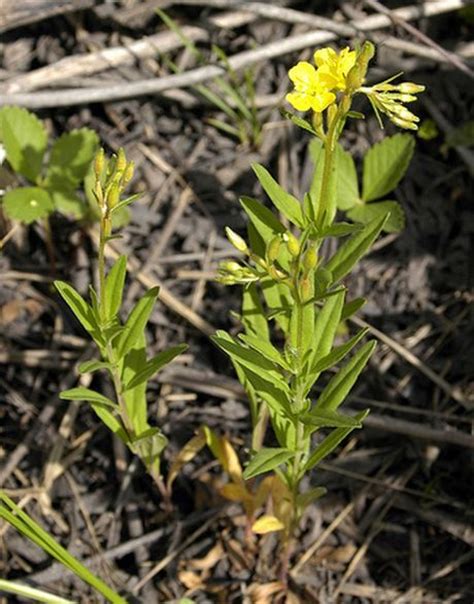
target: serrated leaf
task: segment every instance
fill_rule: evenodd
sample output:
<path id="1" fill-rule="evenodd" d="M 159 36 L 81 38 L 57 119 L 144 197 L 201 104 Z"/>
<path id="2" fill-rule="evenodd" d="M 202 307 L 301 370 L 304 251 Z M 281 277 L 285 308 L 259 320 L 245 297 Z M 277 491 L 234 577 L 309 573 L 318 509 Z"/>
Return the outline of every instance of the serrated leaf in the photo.
<path id="1" fill-rule="evenodd" d="M 364 158 L 363 169 L 363 191 L 362 198 L 365 202 L 377 199 L 387 194 L 395 188 L 405 173 L 410 163 L 414 150 L 415 143 L 414 139 L 411 135 L 399 133 L 391 137 L 387 137 L 380 142 L 374 145 L 367 153 Z"/>
<path id="2" fill-rule="evenodd" d="M 105 304 L 104 302 L 106 319 L 110 321 L 116 317 L 120 308 L 122 303 L 123 291 L 125 281 L 127 266 L 127 258 L 125 255 L 121 255 L 114 264 L 108 273 L 105 282 L 104 294 L 105 296 Z"/>
<path id="3" fill-rule="evenodd" d="M 262 165 L 254 163 L 252 167 L 262 187 L 278 210 L 291 222 L 300 228 L 304 228 L 306 221 L 304 218 L 300 202 L 292 195 L 286 192 Z"/>
<path id="4" fill-rule="evenodd" d="M 73 400 L 84 401 L 102 405 L 106 407 L 110 407 L 117 410 L 117 404 L 102 394 L 85 387 L 80 386 L 63 391 L 59 394 L 59 398 L 63 400 Z"/>
<path id="5" fill-rule="evenodd" d="M 376 342 L 372 340 L 363 345 L 354 355 L 347 364 L 342 367 L 339 371 L 329 382 L 319 397 L 317 405 L 319 409 L 330 410 L 336 410 L 347 396 L 355 383 L 359 375 L 366 365 L 376 346 Z"/>
<path id="6" fill-rule="evenodd" d="M 124 390 L 128 390 L 148 381 L 151 377 L 176 357 L 187 349 L 187 345 L 181 344 L 164 351 L 163 351 L 147 361 L 142 370 L 138 371 L 130 381 L 124 386 Z"/>
<path id="7" fill-rule="evenodd" d="M 386 215 L 372 221 L 368 224 L 360 231 L 344 242 L 338 250 L 325 266 L 332 274 L 335 283 L 350 272 L 353 267 L 364 254 L 368 252 L 371 246 L 383 228 L 388 216 Z"/>
<path id="8" fill-rule="evenodd" d="M 389 212 L 390 214 L 387 219 L 382 230 L 388 233 L 400 232 L 405 227 L 405 215 L 404 211 L 399 203 L 395 201 L 384 201 L 380 202 L 372 202 L 354 207 L 347 212 L 347 217 L 356 222 L 366 224 L 375 219 L 385 215 Z"/>
<path id="9" fill-rule="evenodd" d="M 136 303 L 129 316 L 124 326 L 125 328 L 124 332 L 119 336 L 117 344 L 117 353 L 120 358 L 126 355 L 135 345 L 144 333 L 146 325 L 148 321 L 156 301 L 159 291 L 159 287 L 153 287 L 145 293 L 143 297 Z"/>
<path id="10" fill-rule="evenodd" d="M 321 442 L 311 454 L 304 467 L 305 472 L 309 471 L 330 454 L 340 443 L 345 438 L 356 428 L 354 427 L 350 427 L 346 428 L 336 428 Z M 370 411 L 366 410 L 353 417 L 361 424 Z"/>
<path id="11" fill-rule="evenodd" d="M 43 158 L 47 145 L 47 134 L 42 122 L 33 114 L 23 108 L 11 106 L 7 106 L 0 109 L 0 138 L 3 142 L 8 160 L 13 169 L 35 183 L 40 175 Z"/>
<path id="12" fill-rule="evenodd" d="M 3 201 L 3 206 L 6 214 L 9 218 L 29 224 L 47 216 L 54 211 L 54 206 L 53 201 L 46 190 L 36 187 L 20 187 L 7 192 L 4 196 Z"/>
<path id="13" fill-rule="evenodd" d="M 301 421 L 305 424 L 319 428 L 325 427 L 340 428 L 360 428 L 361 426 L 360 422 L 353 417 L 341 414 L 335 411 L 325 410 L 318 407 L 313 407 L 313 409 L 307 413 L 303 414 L 301 417 Z"/>
<path id="14" fill-rule="evenodd" d="M 343 210 L 347 210 L 354 206 L 358 202 L 360 197 L 359 193 L 357 172 L 354 161 L 351 154 L 343 149 L 339 143 L 335 151 L 335 158 L 337 174 L 336 195 L 336 204 L 338 209 Z"/>
<path id="15" fill-rule="evenodd" d="M 113 366 L 110 362 L 95 360 L 91 360 L 81 363 L 78 367 L 78 373 L 83 374 L 93 372 L 104 369 L 111 370 Z"/>
<path id="16" fill-rule="evenodd" d="M 247 480 L 253 477 L 272 470 L 294 457 L 294 452 L 284 448 L 266 448 L 264 447 L 257 452 L 245 469 L 243 475 L 244 479 Z"/>
<path id="17" fill-rule="evenodd" d="M 56 211 L 66 216 L 71 216 L 77 220 L 85 218 L 88 212 L 88 208 L 84 201 L 72 190 L 64 189 L 55 189 L 49 188 L 48 190 L 51 196 Z"/>
<path id="18" fill-rule="evenodd" d="M 74 288 L 67 283 L 62 281 L 56 280 L 54 284 L 56 288 L 76 317 L 98 345 L 100 347 L 104 345 L 103 339 L 101 335 L 97 320 L 91 307 Z"/>
<path id="19" fill-rule="evenodd" d="M 87 128 L 82 128 L 61 135 L 55 142 L 52 148 L 48 168 L 48 176 L 57 172 L 63 178 L 76 185 L 83 181 L 87 173 L 92 162 L 99 143 L 98 135 L 93 131 Z"/>
<path id="20" fill-rule="evenodd" d="M 254 522 L 251 528 L 252 532 L 259 534 L 266 534 L 272 532 L 283 530 L 285 526 L 279 519 L 274 516 L 270 515 L 263 515 Z"/>

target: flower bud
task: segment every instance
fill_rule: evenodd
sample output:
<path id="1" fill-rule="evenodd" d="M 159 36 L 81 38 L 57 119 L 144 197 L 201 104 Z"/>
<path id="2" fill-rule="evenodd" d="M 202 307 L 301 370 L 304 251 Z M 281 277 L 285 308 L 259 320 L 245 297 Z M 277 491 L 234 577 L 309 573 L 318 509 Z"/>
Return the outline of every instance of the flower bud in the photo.
<path id="1" fill-rule="evenodd" d="M 299 253 L 300 249 L 300 245 L 298 240 L 289 230 L 286 234 L 285 232 L 284 238 L 286 242 L 289 253 L 294 257 L 296 257 Z"/>
<path id="2" fill-rule="evenodd" d="M 306 252 L 303 261 L 303 268 L 306 274 L 308 273 L 316 267 L 318 259 L 317 251 L 314 247 L 310 247 Z"/>
<path id="3" fill-rule="evenodd" d="M 424 85 L 420 85 L 410 82 L 403 82 L 398 86 L 398 90 L 403 93 L 412 94 L 417 94 L 422 92 L 426 89 Z"/>
<path id="4" fill-rule="evenodd" d="M 349 93 L 350 93 L 356 90 L 363 84 L 364 78 L 362 74 L 361 75 L 361 70 L 359 65 L 355 64 L 350 70 L 346 78 L 346 86 Z"/>
<path id="5" fill-rule="evenodd" d="M 117 183 L 113 183 L 107 195 L 107 206 L 109 210 L 113 209 L 118 203 L 120 198 L 120 189 L 118 184 Z"/>
<path id="6" fill-rule="evenodd" d="M 309 278 L 305 278 L 301 280 L 300 285 L 300 294 L 301 300 L 303 303 L 307 302 L 313 297 L 313 293 L 311 285 L 311 282 Z"/>
<path id="7" fill-rule="evenodd" d="M 230 227 L 226 227 L 225 231 L 228 239 L 231 244 L 239 251 L 244 253 L 248 251 L 248 247 L 247 244 L 243 238 L 232 230 Z"/>
<path id="8" fill-rule="evenodd" d="M 127 162 L 125 154 L 124 149 L 121 147 L 118 152 L 115 167 L 116 172 L 122 173 L 126 168 L 127 166 Z"/>
<path id="9" fill-rule="evenodd" d="M 240 264 L 235 261 L 225 261 L 220 263 L 219 268 L 226 271 L 230 273 L 235 273 L 241 270 L 242 268 Z"/>
<path id="10" fill-rule="evenodd" d="M 100 148 L 96 154 L 94 162 L 94 168 L 96 179 L 100 179 L 101 176 L 104 168 L 105 160 L 105 156 L 104 149 Z"/>
<path id="11" fill-rule="evenodd" d="M 281 238 L 277 235 L 272 239 L 268 245 L 266 253 L 267 258 L 270 263 L 273 263 L 277 259 L 279 252 L 281 244 Z"/>
<path id="12" fill-rule="evenodd" d="M 127 164 L 123 177 L 123 184 L 124 186 L 128 184 L 131 180 L 133 178 L 134 170 L 134 162 L 132 161 Z"/>
<path id="13" fill-rule="evenodd" d="M 393 123 L 401 128 L 415 130 L 419 129 L 418 128 L 417 124 L 415 122 L 401 119 L 396 116 L 393 116 L 390 118 Z"/>

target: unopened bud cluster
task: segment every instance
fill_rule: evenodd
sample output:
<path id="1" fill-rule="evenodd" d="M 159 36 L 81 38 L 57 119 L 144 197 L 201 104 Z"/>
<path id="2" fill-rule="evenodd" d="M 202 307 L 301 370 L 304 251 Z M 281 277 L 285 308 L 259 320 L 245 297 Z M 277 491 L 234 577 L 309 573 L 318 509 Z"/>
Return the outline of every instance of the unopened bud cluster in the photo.
<path id="1" fill-rule="evenodd" d="M 426 87 L 410 82 L 406 82 L 396 85 L 391 84 L 386 81 L 371 87 L 361 87 L 358 91 L 367 95 L 376 112 L 383 113 L 396 125 L 405 129 L 418 130 L 419 117 L 417 116 L 404 106 L 406 103 L 410 103 L 417 100 L 416 95 L 424 91 Z"/>
<path id="2" fill-rule="evenodd" d="M 134 165 L 133 161 L 128 162 L 126 158 L 124 150 L 120 148 L 117 155 L 108 160 L 102 148 L 97 153 L 94 161 L 95 183 L 94 192 L 103 218 L 109 219 L 111 213 L 119 204 L 121 195 L 133 176 L 134 170 Z"/>

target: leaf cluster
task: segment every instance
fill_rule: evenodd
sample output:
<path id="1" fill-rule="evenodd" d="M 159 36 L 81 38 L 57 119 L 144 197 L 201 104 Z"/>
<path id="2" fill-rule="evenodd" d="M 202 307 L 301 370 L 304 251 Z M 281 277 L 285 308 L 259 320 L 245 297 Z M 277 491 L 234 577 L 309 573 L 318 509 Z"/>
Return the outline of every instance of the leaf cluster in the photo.
<path id="1" fill-rule="evenodd" d="M 62 392 L 59 397 L 66 400 L 87 401 L 107 427 L 141 458 L 152 475 L 159 476 L 159 457 L 167 442 L 166 438 L 158 427 L 152 427 L 148 421 L 146 393 L 148 381 L 167 364 L 187 348 L 179 344 L 148 359 L 146 352 L 145 330 L 158 295 L 158 287 L 151 288 L 136 303 L 123 323 L 119 317 L 126 275 L 126 256 L 120 256 L 108 273 L 102 295 L 102 305 L 96 291 L 90 286 L 90 304 L 71 285 L 62 281 L 56 281 L 55 286 L 76 317 L 95 343 L 100 353 L 100 358 L 84 362 L 78 367 L 81 374 L 104 371 L 108 373 L 115 387 L 116 400 L 111 400 L 98 391 L 80 386 Z"/>
<path id="2" fill-rule="evenodd" d="M 93 130 L 86 128 L 77 129 L 63 134 L 49 145 L 47 132 L 44 123 L 26 109 L 13 106 L 5 106 L 0 109 L 0 141 L 4 147 L 7 161 L 14 172 L 23 178 L 27 186 L 19 186 L 6 192 L 3 199 L 3 208 L 8 217 L 28 224 L 45 217 L 55 211 L 81 219 L 93 217 L 93 209 L 81 196 L 79 191 L 83 186 L 89 172 L 93 158 L 98 146 L 98 136 Z"/>
<path id="3" fill-rule="evenodd" d="M 383 228 L 385 232 L 400 232 L 405 226 L 405 213 L 397 201 L 383 198 L 397 187 L 407 170 L 413 155 L 415 142 L 412 135 L 399 133 L 374 144 L 363 157 L 362 184 L 360 189 L 356 166 L 352 155 L 337 144 L 335 152 L 335 169 L 337 176 L 334 191 L 336 208 L 345 213 L 350 220 L 356 223 L 366 224 L 389 213 Z M 315 171 L 310 191 L 315 196 L 321 185 L 322 160 L 323 150 L 321 140 L 315 139 L 310 143 L 310 153 L 315 165 Z"/>

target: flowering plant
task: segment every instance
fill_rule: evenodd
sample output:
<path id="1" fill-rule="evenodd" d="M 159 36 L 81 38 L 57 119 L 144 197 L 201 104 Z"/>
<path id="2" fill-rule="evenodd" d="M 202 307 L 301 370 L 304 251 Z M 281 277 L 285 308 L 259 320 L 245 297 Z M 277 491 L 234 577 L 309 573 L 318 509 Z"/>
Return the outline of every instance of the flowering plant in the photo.
<path id="1" fill-rule="evenodd" d="M 317 140 L 319 152 L 312 188 L 301 201 L 283 189 L 262 165 L 254 165 L 254 171 L 268 197 L 285 220 L 285 224 L 261 202 L 246 196 L 240 200 L 249 221 L 247 240 L 227 227 L 227 238 L 244 257 L 244 262 L 230 261 L 221 263 L 219 280 L 226 285 L 244 285 L 241 320 L 245 331 L 236 338 L 221 330 L 214 337 L 214 342 L 229 355 L 250 401 L 253 429 L 250 458 L 242 477 L 247 480 L 268 472 L 273 473 L 272 486 L 267 489 L 272 511 L 255 521 L 254 532 L 280 531 L 284 547 L 283 568 L 287 566 L 291 541 L 306 506 L 324 493 L 323 487 L 302 490 L 303 479 L 353 430 L 361 427 L 368 410 L 354 416 L 339 411 L 373 352 L 376 342 L 370 340 L 358 346 L 366 336 L 366 330 L 361 330 L 343 343 L 335 345 L 339 325 L 364 305 L 365 299 L 348 299 L 344 279 L 363 255 L 367 253 L 389 219 L 389 207 L 362 225 L 336 221 L 338 181 L 343 172 L 337 144 L 348 117 L 364 117 L 350 109 L 355 94 L 365 94 L 377 112 L 385 113 L 392 121 L 403 128 L 416 129 L 418 118 L 404 107 L 424 87 L 410 83 L 395 85 L 386 82 L 370 87 L 364 85 L 368 64 L 374 53 L 374 46 L 367 41 L 359 51 L 344 49 L 340 52 L 327 48 L 315 51 L 314 65 L 302 61 L 288 71 L 295 88 L 285 98 L 296 110 L 312 112 L 312 123 L 291 115 L 294 122 L 313 133 Z M 334 255 L 328 257 L 322 242 L 331 237 L 346 238 Z M 315 393 L 315 385 L 326 371 L 335 368 L 353 351 L 352 356 Z M 327 433 L 314 443 L 312 436 L 319 431 Z M 391 177 L 389 191 L 399 182 Z M 266 434 L 268 422 L 273 435 Z"/>

